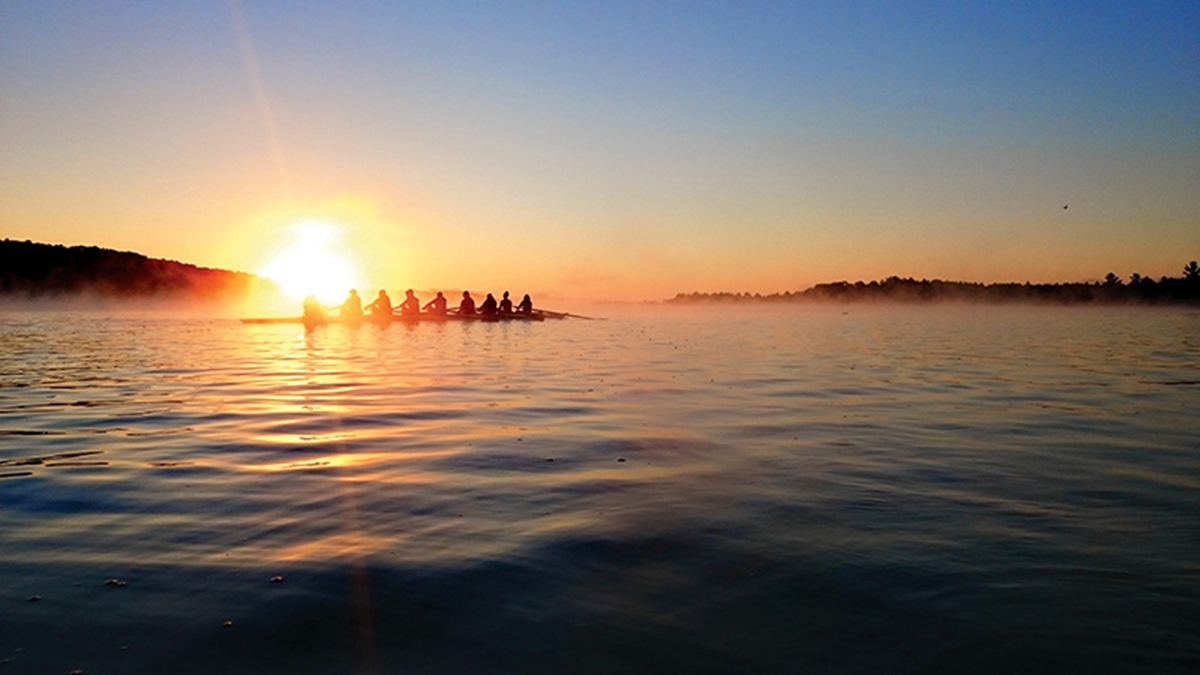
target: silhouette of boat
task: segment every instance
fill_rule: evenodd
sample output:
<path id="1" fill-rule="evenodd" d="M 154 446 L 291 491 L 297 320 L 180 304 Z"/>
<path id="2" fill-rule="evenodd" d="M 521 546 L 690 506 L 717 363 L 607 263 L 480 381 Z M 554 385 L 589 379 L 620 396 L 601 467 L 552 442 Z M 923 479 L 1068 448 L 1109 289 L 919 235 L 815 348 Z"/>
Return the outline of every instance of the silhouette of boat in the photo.
<path id="1" fill-rule="evenodd" d="M 355 317 L 344 317 L 333 315 L 316 320 L 300 316 L 252 318 L 240 318 L 242 324 L 303 324 L 309 326 L 332 324 L 350 325 L 403 323 L 407 324 L 457 322 L 478 322 L 493 323 L 515 321 L 543 321 L 547 319 L 564 319 L 571 315 L 566 313 L 535 310 L 532 314 L 516 313 L 486 315 L 482 314 L 464 315 L 455 313 L 439 314 L 426 313 L 412 314 L 397 314 L 378 316 L 367 314 Z"/>

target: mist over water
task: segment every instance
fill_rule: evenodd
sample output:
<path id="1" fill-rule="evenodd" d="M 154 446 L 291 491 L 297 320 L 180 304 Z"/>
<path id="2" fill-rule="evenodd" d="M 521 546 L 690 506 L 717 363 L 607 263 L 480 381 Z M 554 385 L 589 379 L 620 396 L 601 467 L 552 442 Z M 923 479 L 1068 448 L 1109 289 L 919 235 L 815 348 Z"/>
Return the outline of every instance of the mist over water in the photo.
<path id="1" fill-rule="evenodd" d="M 1200 313 L 1194 309 L 822 306 L 773 308 L 622 309 L 603 321 L 350 327 L 246 326 L 231 320 L 64 312 L 0 313 L 0 672 L 12 672 L 523 672 L 1190 672 L 1200 665 Z"/>

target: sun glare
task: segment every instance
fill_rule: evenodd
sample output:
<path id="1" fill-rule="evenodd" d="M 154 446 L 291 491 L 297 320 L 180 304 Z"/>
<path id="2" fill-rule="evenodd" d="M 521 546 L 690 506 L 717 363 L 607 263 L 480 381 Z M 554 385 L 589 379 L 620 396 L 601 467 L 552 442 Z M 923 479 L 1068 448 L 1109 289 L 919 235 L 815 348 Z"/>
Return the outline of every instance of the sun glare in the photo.
<path id="1" fill-rule="evenodd" d="M 336 227 L 327 223 L 305 222 L 292 225 L 296 236 L 295 242 L 273 258 L 262 269 L 259 274 L 276 282 L 285 294 L 295 299 L 300 299 L 314 294 L 322 303 L 333 304 L 344 298 L 348 290 L 358 285 L 356 269 L 338 247 L 340 233 Z"/>

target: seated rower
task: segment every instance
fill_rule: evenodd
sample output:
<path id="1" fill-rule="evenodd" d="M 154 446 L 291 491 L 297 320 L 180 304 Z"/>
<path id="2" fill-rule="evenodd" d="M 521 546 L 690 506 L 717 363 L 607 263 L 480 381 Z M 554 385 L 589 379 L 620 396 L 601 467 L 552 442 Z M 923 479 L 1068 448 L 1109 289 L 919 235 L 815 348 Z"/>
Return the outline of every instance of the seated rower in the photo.
<path id="1" fill-rule="evenodd" d="M 363 311 L 361 300 L 358 295 L 356 289 L 351 289 L 347 298 L 340 307 L 340 316 L 344 318 L 357 319 L 362 317 Z"/>
<path id="2" fill-rule="evenodd" d="M 376 299 L 365 308 L 374 318 L 387 317 L 391 317 L 393 310 L 390 299 L 385 290 L 381 289 Z"/>
<path id="3" fill-rule="evenodd" d="M 400 314 L 404 316 L 411 316 L 419 314 L 420 310 L 420 301 L 415 295 L 413 289 L 406 290 L 406 299 L 399 305 Z"/>
<path id="4" fill-rule="evenodd" d="M 479 308 L 479 313 L 485 315 L 495 315 L 498 310 L 497 302 L 492 294 L 488 293 L 484 301 Z"/>
<path id="5" fill-rule="evenodd" d="M 462 300 L 460 303 L 458 310 L 458 314 L 463 315 L 475 315 L 475 304 L 473 299 L 470 295 L 468 291 L 464 291 L 462 295 Z"/>
<path id="6" fill-rule="evenodd" d="M 325 311 L 314 295 L 308 295 L 303 302 L 303 322 L 307 325 L 314 325 L 326 322 Z"/>
<path id="7" fill-rule="evenodd" d="M 533 305 L 529 294 L 525 294 L 522 300 L 517 307 L 517 312 L 524 314 L 532 314 L 533 310 Z"/>
<path id="8" fill-rule="evenodd" d="M 443 316 L 447 314 L 447 301 L 442 292 L 438 291 L 434 299 L 422 307 L 427 313 L 435 315 Z"/>
<path id="9" fill-rule="evenodd" d="M 502 298 L 499 303 L 499 312 L 502 314 L 511 314 L 513 311 L 513 304 L 509 297 L 509 292 L 504 290 Z"/>

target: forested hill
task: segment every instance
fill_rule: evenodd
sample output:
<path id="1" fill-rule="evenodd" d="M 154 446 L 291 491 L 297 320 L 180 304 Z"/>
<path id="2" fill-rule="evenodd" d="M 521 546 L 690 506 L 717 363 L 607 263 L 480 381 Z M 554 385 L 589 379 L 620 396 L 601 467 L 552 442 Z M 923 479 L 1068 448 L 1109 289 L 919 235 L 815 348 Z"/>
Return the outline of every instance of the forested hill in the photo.
<path id="1" fill-rule="evenodd" d="M 148 298 L 214 300 L 229 298 L 247 293 L 257 277 L 249 274 L 201 267 L 174 261 L 150 258 L 140 254 L 86 246 L 65 246 L 4 239 L 0 244 L 0 295 L 40 298 L 53 298 L 79 294 L 93 294 L 120 299 L 144 299 Z"/>
<path id="2" fill-rule="evenodd" d="M 845 281 L 817 285 L 803 291 L 764 295 L 744 293 L 681 293 L 665 302 L 676 304 L 711 303 L 776 303 L 822 301 L 867 302 L 875 301 L 917 303 L 945 301 L 996 303 L 1117 304 L 1200 304 L 1200 267 L 1193 261 L 1184 266 L 1182 277 L 1163 277 L 1157 280 L 1134 273 L 1127 283 L 1110 272 L 1103 281 L 1051 284 L 1009 283 L 986 284 L 956 281 L 926 280 L 892 277 L 879 281 L 849 283 Z"/>

